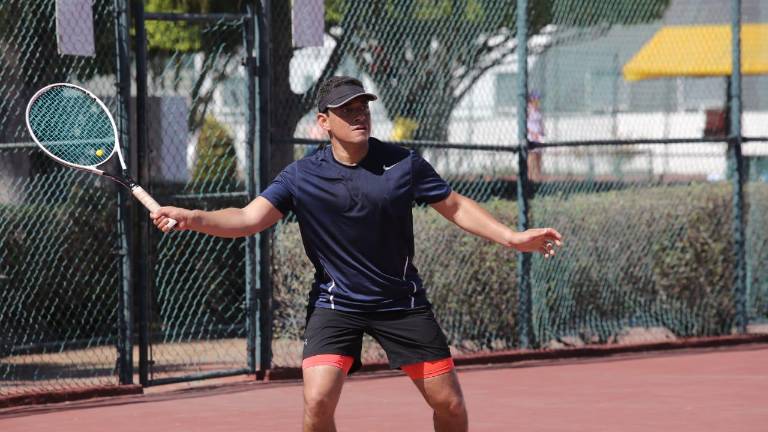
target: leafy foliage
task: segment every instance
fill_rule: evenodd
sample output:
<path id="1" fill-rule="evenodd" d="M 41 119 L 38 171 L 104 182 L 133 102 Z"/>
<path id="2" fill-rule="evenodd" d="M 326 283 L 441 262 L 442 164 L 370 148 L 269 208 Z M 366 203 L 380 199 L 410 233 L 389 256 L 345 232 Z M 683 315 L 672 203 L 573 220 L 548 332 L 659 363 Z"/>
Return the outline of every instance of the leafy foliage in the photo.
<path id="1" fill-rule="evenodd" d="M 326 24 L 329 34 L 338 34 L 336 40 L 343 54 L 351 56 L 361 70 L 373 79 L 391 117 L 410 119 L 419 125 L 412 135 L 413 139 L 445 139 L 450 114 L 468 91 L 486 71 L 501 64 L 511 63 L 517 48 L 516 10 L 517 2 L 513 0 L 448 0 L 430 1 L 408 0 L 382 0 L 367 2 L 333 0 L 326 3 Z M 528 36 L 542 33 L 546 28 L 550 34 L 553 23 L 564 31 L 573 27 L 600 27 L 604 30 L 613 25 L 645 23 L 659 18 L 669 4 L 669 0 L 617 1 L 598 1 L 545 0 L 530 3 L 528 14 Z"/>
<path id="2" fill-rule="evenodd" d="M 235 142 L 229 130 L 213 116 L 209 115 L 204 122 L 195 148 L 197 157 L 192 175 L 192 184 L 198 186 L 203 184 L 213 186 L 218 183 L 237 182 L 237 159 L 234 146 Z"/>
<path id="3" fill-rule="evenodd" d="M 40 342 L 67 341 L 89 338 L 102 338 L 102 342 L 111 340 L 115 333 L 119 280 L 113 245 L 117 243 L 113 228 L 116 218 L 115 192 L 99 187 L 97 177 L 61 167 L 47 177 L 20 184 L 35 199 L 23 205 L 12 204 L 0 205 L 0 321 L 3 329 L 1 339 L 7 340 L 6 346 L 21 346 Z M 57 185 L 52 190 L 45 180 L 55 180 Z"/>
<path id="4" fill-rule="evenodd" d="M 5 0 L 0 3 L 0 72 L 3 84 L 0 88 L 0 116 L 3 120 L 0 129 L 0 142 L 13 142 L 20 139 L 27 139 L 24 123 L 24 108 L 32 94 L 44 85 L 54 82 L 64 82 L 76 80 L 86 80 L 96 76 L 114 74 L 116 65 L 114 4 L 113 0 L 97 0 L 93 2 L 94 37 L 96 57 L 84 57 L 59 54 L 56 36 L 55 1 L 31 2 L 20 0 Z M 91 88 L 99 95 L 105 89 Z M 110 87 L 108 94 L 113 94 L 115 87 Z"/>
<path id="5" fill-rule="evenodd" d="M 680 337 L 722 335 L 731 333 L 735 318 L 731 231 L 731 191 L 727 185 L 694 185 L 541 197 L 532 201 L 534 224 L 555 226 L 566 236 L 566 246 L 553 261 L 535 257 L 533 272 L 534 327 L 539 346 L 547 346 L 554 341 L 576 337 L 585 343 L 618 343 L 623 333 L 632 328 L 662 327 Z M 471 236 L 452 226 L 431 209 L 418 207 L 413 210 L 417 253 L 415 258 L 440 321 L 454 346 L 468 351 L 516 348 L 517 285 L 515 252 Z M 312 276 L 311 267 L 304 255 L 296 223 L 283 223 L 278 230 L 273 248 L 273 268 L 275 300 L 275 338 L 298 338 L 303 327 L 303 317 Z M 517 221 L 516 202 L 496 200 L 482 205 L 498 218 L 513 227 Z M 765 291 L 751 293 L 751 301 L 760 305 L 755 312 L 766 318 Z M 764 246 L 768 240 L 763 230 L 753 230 L 750 243 Z M 763 185 L 750 195 L 754 203 L 768 197 L 768 189 Z M 766 254 L 764 249 L 750 247 L 750 254 Z"/>
<path id="6" fill-rule="evenodd" d="M 149 49 L 153 51 L 179 52 L 183 53 L 205 51 L 205 40 L 202 36 L 203 29 L 198 24 L 182 22 L 150 20 L 146 22 L 147 42 Z M 243 9 L 243 0 L 226 2 L 207 0 L 147 0 L 145 4 L 145 11 L 150 12 L 175 13 L 195 13 L 199 14 L 214 13 L 240 13 Z"/>

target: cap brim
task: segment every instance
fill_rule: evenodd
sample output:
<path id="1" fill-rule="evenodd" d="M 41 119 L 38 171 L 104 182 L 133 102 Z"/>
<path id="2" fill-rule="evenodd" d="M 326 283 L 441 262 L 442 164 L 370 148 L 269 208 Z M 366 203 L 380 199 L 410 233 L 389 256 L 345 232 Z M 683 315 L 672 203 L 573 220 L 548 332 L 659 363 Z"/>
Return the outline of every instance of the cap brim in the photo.
<path id="1" fill-rule="evenodd" d="M 331 104 L 326 105 L 327 108 L 337 108 L 344 105 L 348 103 L 354 99 L 361 97 L 366 97 L 370 101 L 377 100 L 378 98 L 377 96 L 371 93 L 364 92 L 361 92 L 350 95 L 346 95 L 339 101 L 335 101 Z"/>

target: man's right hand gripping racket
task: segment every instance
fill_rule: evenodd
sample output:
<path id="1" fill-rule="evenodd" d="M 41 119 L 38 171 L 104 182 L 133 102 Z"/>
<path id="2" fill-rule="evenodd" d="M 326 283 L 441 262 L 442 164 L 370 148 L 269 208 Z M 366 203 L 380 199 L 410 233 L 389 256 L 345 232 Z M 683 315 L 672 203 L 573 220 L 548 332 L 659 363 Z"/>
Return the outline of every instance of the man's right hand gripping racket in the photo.
<path id="1" fill-rule="evenodd" d="M 49 156 L 64 165 L 104 176 L 129 189 L 136 198 L 151 212 L 161 207 L 151 196 L 128 175 L 126 165 L 120 149 L 117 130 L 113 117 L 103 102 L 90 92 L 80 87 L 65 83 L 50 84 L 41 89 L 31 98 L 26 111 L 26 121 L 29 132 L 36 143 Z M 97 168 L 109 160 L 116 152 L 123 172 L 111 174 Z M 176 225 L 176 220 L 169 219 L 167 225 L 169 229 Z"/>

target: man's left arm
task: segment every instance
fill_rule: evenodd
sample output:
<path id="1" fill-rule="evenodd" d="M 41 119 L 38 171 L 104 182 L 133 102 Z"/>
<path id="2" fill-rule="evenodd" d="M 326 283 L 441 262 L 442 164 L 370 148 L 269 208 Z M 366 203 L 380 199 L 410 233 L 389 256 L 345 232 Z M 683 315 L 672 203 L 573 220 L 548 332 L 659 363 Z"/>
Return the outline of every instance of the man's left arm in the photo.
<path id="1" fill-rule="evenodd" d="M 447 198 L 430 205 L 444 217 L 466 231 L 477 236 L 487 239 L 522 252 L 536 252 L 541 253 L 546 257 L 555 256 L 555 246 L 562 246 L 562 235 L 553 228 L 537 228 L 519 232 L 513 230 L 495 219 L 492 215 L 473 200 L 455 192 L 451 192 Z"/>

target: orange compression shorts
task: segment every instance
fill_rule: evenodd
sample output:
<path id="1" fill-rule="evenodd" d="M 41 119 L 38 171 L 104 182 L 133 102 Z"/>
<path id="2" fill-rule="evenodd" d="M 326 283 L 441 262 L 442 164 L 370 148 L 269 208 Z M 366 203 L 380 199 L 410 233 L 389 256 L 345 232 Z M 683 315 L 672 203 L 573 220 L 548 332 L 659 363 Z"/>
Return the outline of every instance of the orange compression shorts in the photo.
<path id="1" fill-rule="evenodd" d="M 309 357 L 303 360 L 302 365 L 302 369 L 323 365 L 336 367 L 343 370 L 347 375 L 354 362 L 354 357 L 336 354 L 322 354 Z"/>
<path id="2" fill-rule="evenodd" d="M 442 359 L 433 361 L 429 361 L 401 366 L 401 368 L 412 380 L 432 378 L 449 372 L 454 369 L 453 359 L 449 357 Z M 336 367 L 343 370 L 347 375 L 354 362 L 354 357 L 335 354 L 323 354 L 310 357 L 303 360 L 302 365 L 303 369 L 321 365 Z"/>
<path id="3" fill-rule="evenodd" d="M 453 359 L 450 357 L 433 361 L 429 361 L 401 366 L 401 369 L 413 380 L 431 378 L 450 372 L 454 367 Z"/>

